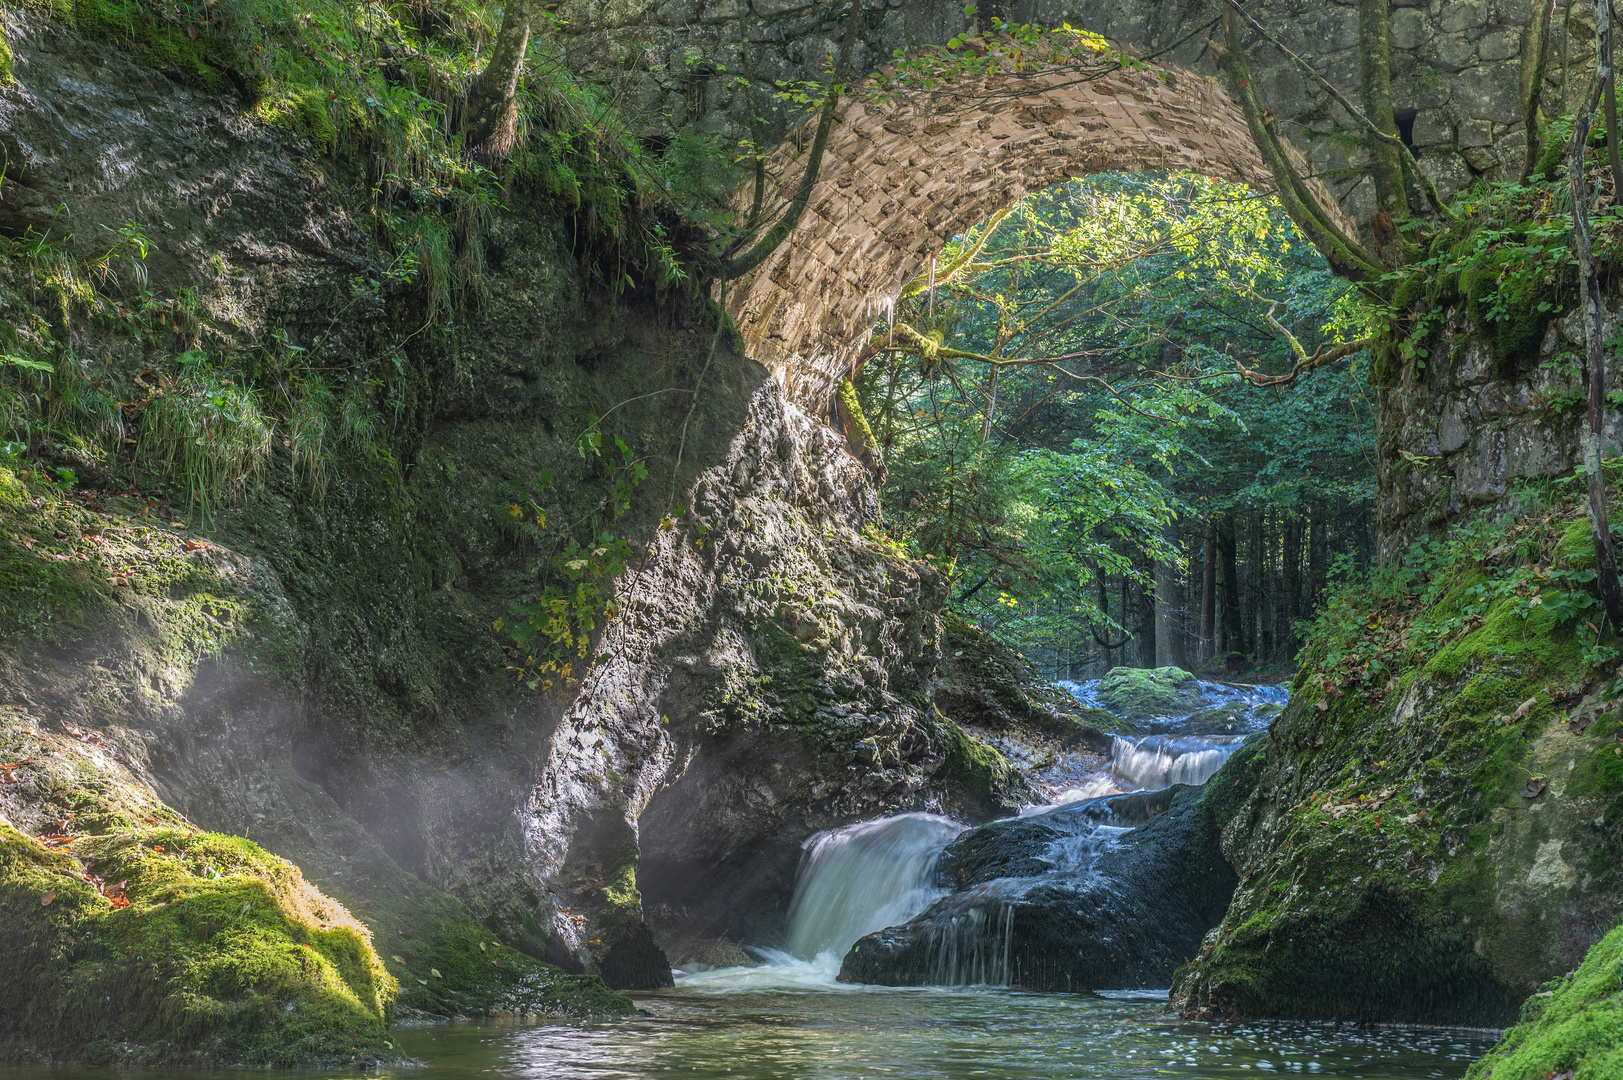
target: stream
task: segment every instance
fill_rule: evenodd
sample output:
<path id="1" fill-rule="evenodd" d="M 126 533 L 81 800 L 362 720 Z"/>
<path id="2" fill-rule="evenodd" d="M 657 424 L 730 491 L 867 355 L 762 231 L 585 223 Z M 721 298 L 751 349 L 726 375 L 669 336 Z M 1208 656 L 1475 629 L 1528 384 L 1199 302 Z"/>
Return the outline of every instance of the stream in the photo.
<path id="1" fill-rule="evenodd" d="M 1165 988 L 1125 988 L 1085 994 L 1044 994 L 1013 991 L 1006 947 L 1010 909 L 991 906 L 941 941 L 930 988 L 857 985 L 836 981 L 845 951 L 866 933 L 908 921 L 948 893 L 934 882 L 937 859 L 966 826 L 939 815 L 909 813 L 829 830 L 808 840 L 781 948 L 751 947 L 759 965 L 678 972 L 675 989 L 633 995 L 643 1013 L 621 1021 L 540 1024 L 506 1021 L 397 1027 L 397 1043 L 428 1070 L 391 1068 L 367 1073 L 307 1073 L 309 1077 L 375 1076 L 548 1080 L 720 1080 L 826 1080 L 960 1078 L 1231 1078 L 1283 1073 L 1376 1080 L 1459 1076 L 1495 1042 L 1493 1031 L 1277 1022 L 1226 1024 L 1184 1022 L 1167 1009 Z M 1130 819 L 1111 802 L 1125 793 L 1157 791 L 1175 783 L 1202 784 L 1268 715 L 1256 707 L 1284 703 L 1284 690 L 1202 684 L 1207 697 L 1234 711 L 1236 731 L 1217 735 L 1184 733 L 1176 716 L 1146 725 L 1153 735 L 1116 739 L 1108 764 L 1020 817 L 1041 816 L 1064 833 L 1045 854 L 1056 875 L 1088 874 L 1099 853 L 1144 818 Z M 0 1068 L 0 1080 L 71 1080 L 108 1075 L 105 1069 Z M 1081 700 L 1094 705 L 1093 683 L 1061 684 Z M 167 1078 L 223 1076 L 190 1070 L 143 1070 Z"/>

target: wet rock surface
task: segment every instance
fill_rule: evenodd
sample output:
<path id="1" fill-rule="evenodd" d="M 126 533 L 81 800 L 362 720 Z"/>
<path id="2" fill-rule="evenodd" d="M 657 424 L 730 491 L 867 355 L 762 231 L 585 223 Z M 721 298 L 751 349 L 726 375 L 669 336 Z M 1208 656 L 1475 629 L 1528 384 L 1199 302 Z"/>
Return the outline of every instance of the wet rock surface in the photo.
<path id="1" fill-rule="evenodd" d="M 1236 878 L 1216 845 L 1221 813 L 1233 808 L 1205 798 L 1205 789 L 1180 785 L 1158 792 L 1100 800 L 972 829 L 948 846 L 937 865 L 939 882 L 953 891 L 910 922 L 865 936 L 845 955 L 840 980 L 904 986 L 988 982 L 1033 990 L 1072 992 L 1166 986 L 1176 968 L 1198 953 L 1203 934 L 1221 919 Z M 1211 782 L 1233 787 L 1249 778 L 1249 754 L 1238 754 Z"/>

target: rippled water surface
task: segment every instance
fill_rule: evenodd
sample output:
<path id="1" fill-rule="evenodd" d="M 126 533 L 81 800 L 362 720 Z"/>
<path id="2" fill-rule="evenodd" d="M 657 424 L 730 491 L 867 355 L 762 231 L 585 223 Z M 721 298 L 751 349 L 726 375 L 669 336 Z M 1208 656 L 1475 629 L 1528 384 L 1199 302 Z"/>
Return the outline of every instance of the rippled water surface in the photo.
<path id="1" fill-rule="evenodd" d="M 397 1042 L 427 1067 L 356 1073 L 205 1072 L 178 1070 L 0 1068 L 0 1080 L 213 1080 L 244 1076 L 305 1080 L 366 1076 L 408 1080 L 721 1080 L 953 1080 L 975 1078 L 1152 1080 L 1165 1077 L 1213 1080 L 1283 1073 L 1378 1080 L 1460 1076 L 1493 1041 L 1487 1033 L 1278 1023 L 1232 1026 L 1181 1023 L 1168 1015 L 1162 997 L 1127 991 L 1122 998 L 1026 994 L 992 990 L 907 990 L 831 986 L 828 966 L 802 963 L 795 968 L 731 969 L 682 980 L 675 990 L 635 995 L 646 1015 L 610 1022 L 550 1026 L 494 1022 L 395 1028 Z"/>
<path id="2" fill-rule="evenodd" d="M 966 1078 L 1230 1078 L 1272 1073 L 1375 1078 L 1459 1077 L 1491 1042 L 1489 1036 L 1455 1031 L 1380 1029 L 1284 1024 L 1229 1027 L 1180 1023 L 1167 1015 L 1163 1001 L 982 991 L 759 988 L 686 980 L 674 990 L 637 996 L 649 1016 L 600 1025 L 537 1027 L 462 1025 L 402 1031 L 401 1045 L 430 1065 L 429 1075 L 452 1079 L 505 1076 L 552 1080 L 625 1080 L 649 1078 L 730 1078 L 734 1080 L 820 1080 Z"/>

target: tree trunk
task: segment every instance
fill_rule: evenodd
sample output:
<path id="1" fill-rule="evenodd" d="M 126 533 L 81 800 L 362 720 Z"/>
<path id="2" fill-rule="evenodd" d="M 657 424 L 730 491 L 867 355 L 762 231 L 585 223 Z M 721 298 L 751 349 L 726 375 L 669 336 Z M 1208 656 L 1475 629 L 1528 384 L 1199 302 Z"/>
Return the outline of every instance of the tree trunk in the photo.
<path id="1" fill-rule="evenodd" d="M 1299 614 L 1302 587 L 1301 574 L 1301 543 L 1302 535 L 1301 518 L 1291 514 L 1285 521 L 1283 540 L 1284 581 L 1281 626 L 1281 653 L 1287 660 L 1293 656 L 1296 648 L 1294 624 Z"/>
<path id="2" fill-rule="evenodd" d="M 1598 585 L 1606 616 L 1615 630 L 1623 630 L 1623 590 L 1620 586 L 1608 517 L 1605 479 L 1600 454 L 1606 395 L 1604 330 L 1599 275 L 1592 247 L 1585 168 L 1588 137 L 1601 93 L 1610 77 L 1611 47 L 1610 3 L 1597 4 L 1597 61 L 1593 87 L 1576 119 L 1570 153 L 1570 179 L 1573 197 L 1574 239 L 1579 264 L 1588 373 L 1588 422 L 1583 449 L 1588 495 L 1588 510 L 1596 553 Z"/>
<path id="3" fill-rule="evenodd" d="M 1237 670 L 1235 656 L 1243 657 L 1245 649 L 1236 557 L 1236 533 L 1233 513 L 1229 512 L 1220 520 L 1218 531 L 1218 543 L 1220 586 L 1223 603 L 1223 648 L 1230 671 Z"/>
<path id="4" fill-rule="evenodd" d="M 464 147 L 488 157 L 501 158 L 511 153 L 514 137 L 516 91 L 531 35 L 536 0 L 508 0 L 489 60 L 471 89 L 463 125 Z"/>
<path id="5" fill-rule="evenodd" d="M 1388 12 L 1389 0 L 1359 0 L 1361 105 L 1366 115 L 1379 131 L 1390 136 L 1398 136 L 1391 91 Z M 1371 139 L 1367 140 L 1371 174 L 1375 184 L 1377 203 L 1392 219 L 1399 220 L 1411 216 L 1403 176 L 1402 152 L 1398 147 Z"/>
<path id="6" fill-rule="evenodd" d="M 1139 667 L 1152 668 L 1159 666 L 1159 659 L 1156 653 L 1156 605 L 1152 589 L 1142 584 L 1135 584 L 1134 597 L 1137 609 L 1136 611 L 1138 658 Z"/>
<path id="7" fill-rule="evenodd" d="M 1201 660 L 1215 655 L 1216 641 L 1215 615 L 1216 611 L 1216 571 L 1217 567 L 1216 548 L 1216 529 L 1215 520 L 1209 520 L 1206 526 L 1203 555 L 1202 606 L 1200 626 L 1201 646 Z"/>
<path id="8" fill-rule="evenodd" d="M 1157 564 L 1154 571 L 1155 587 L 1155 637 L 1157 658 L 1159 666 L 1172 665 L 1187 668 L 1188 664 L 1183 654 L 1178 625 L 1182 601 L 1179 577 L 1175 566 L 1163 562 Z M 1170 521 L 1164 528 L 1163 537 L 1169 548 L 1176 551 L 1180 543 L 1179 527 L 1175 521 Z"/>
<path id="9" fill-rule="evenodd" d="M 1263 540 L 1263 514 L 1255 511 L 1250 515 L 1251 593 L 1251 608 L 1255 661 L 1259 666 L 1271 658 L 1266 616 L 1267 611 L 1266 562 Z"/>
<path id="10" fill-rule="evenodd" d="M 1327 570 L 1325 557 L 1326 533 L 1324 504 L 1318 502 L 1310 509 L 1309 541 L 1308 594 L 1305 611 L 1310 614 L 1316 610 L 1320 594 L 1326 583 Z"/>
<path id="11" fill-rule="evenodd" d="M 1526 139 L 1526 150 L 1521 178 L 1525 182 L 1531 175 L 1540 155 L 1540 141 L 1538 127 L 1538 116 L 1547 67 L 1550 28 L 1556 4 L 1555 0 L 1530 0 L 1529 18 L 1523 41 L 1523 78 L 1521 93 Z"/>

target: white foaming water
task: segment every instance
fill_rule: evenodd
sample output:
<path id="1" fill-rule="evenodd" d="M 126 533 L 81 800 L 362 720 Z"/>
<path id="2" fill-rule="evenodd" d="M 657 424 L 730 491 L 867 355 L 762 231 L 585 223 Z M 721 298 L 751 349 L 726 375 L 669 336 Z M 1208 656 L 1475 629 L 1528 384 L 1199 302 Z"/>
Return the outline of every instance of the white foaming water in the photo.
<path id="1" fill-rule="evenodd" d="M 824 952 L 809 961 L 782 951 L 769 949 L 751 949 L 763 960 L 759 966 L 718 968 L 701 972 L 685 973 L 678 976 L 682 988 L 711 993 L 726 993 L 764 989 L 795 990 L 863 990 L 862 984 L 841 984 L 837 980 L 842 957 L 831 951 Z"/>
<path id="2" fill-rule="evenodd" d="M 911 813 L 852 825 L 817 834 L 808 841 L 788 919 L 789 954 L 804 961 L 816 961 L 822 954 L 831 953 L 835 970 L 847 949 L 865 934 L 908 921 L 945 893 L 930 884 L 939 853 L 967 827 L 937 814 Z"/>
<path id="3" fill-rule="evenodd" d="M 1125 781 L 1142 788 L 1156 790 L 1176 784 L 1202 785 L 1243 742 L 1246 736 L 1186 737 L 1157 735 L 1136 739 L 1115 736 L 1112 753 L 1112 770 Z"/>
<path id="4" fill-rule="evenodd" d="M 1056 807 L 1122 793 L 1122 786 L 1117 780 L 1107 776 L 1094 776 L 1078 786 L 1070 788 L 1058 794 L 1051 803 L 1029 805 L 1022 808 L 1017 816 L 1022 818 L 1045 813 Z"/>

